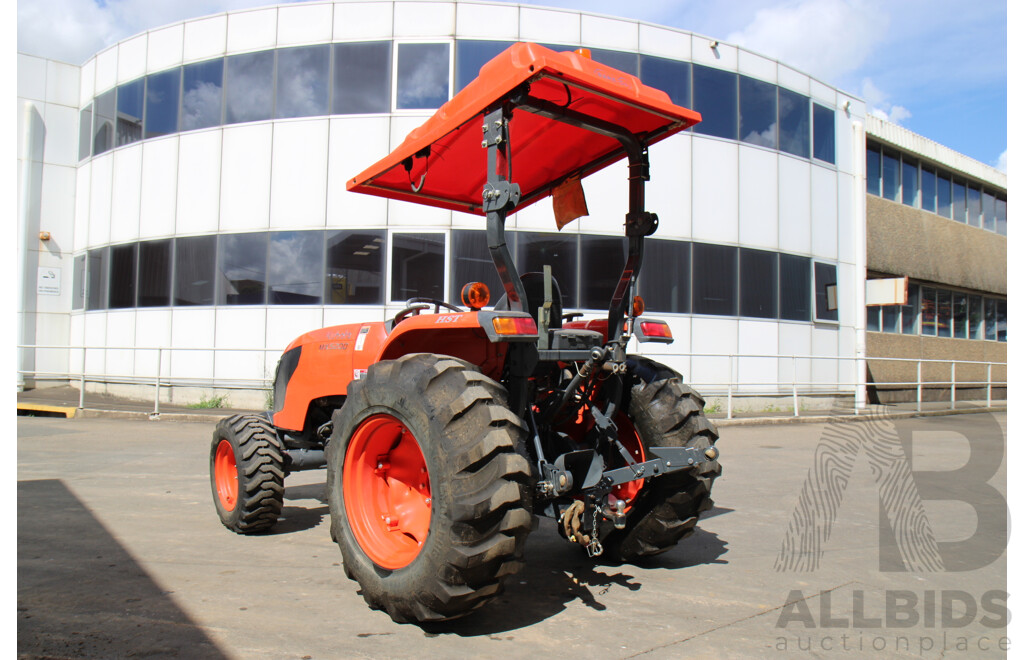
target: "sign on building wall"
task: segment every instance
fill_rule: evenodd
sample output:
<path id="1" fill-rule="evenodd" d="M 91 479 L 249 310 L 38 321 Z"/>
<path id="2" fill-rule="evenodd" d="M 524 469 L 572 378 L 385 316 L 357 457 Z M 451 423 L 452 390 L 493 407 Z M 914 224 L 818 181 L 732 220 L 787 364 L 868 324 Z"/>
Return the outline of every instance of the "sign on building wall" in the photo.
<path id="1" fill-rule="evenodd" d="M 37 293 L 40 295 L 53 295 L 60 296 L 61 269 L 52 267 L 39 267 L 37 279 Z"/>
<path id="2" fill-rule="evenodd" d="M 867 280 L 865 284 L 866 290 L 866 302 L 867 306 L 882 305 L 907 305 L 909 278 L 905 277 L 891 278 Z"/>

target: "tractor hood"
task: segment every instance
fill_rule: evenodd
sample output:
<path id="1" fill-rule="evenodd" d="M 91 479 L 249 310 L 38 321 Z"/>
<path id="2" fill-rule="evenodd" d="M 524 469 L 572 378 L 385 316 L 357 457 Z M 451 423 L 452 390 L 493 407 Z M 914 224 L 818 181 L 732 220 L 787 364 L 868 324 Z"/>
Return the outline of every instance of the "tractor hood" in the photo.
<path id="1" fill-rule="evenodd" d="M 665 92 L 642 84 L 638 78 L 572 52 L 557 52 L 532 43 L 516 43 L 482 67 L 479 76 L 409 135 L 395 151 L 347 182 L 347 190 L 482 215 L 482 194 L 487 178 L 487 151 L 482 145 L 483 114 L 509 102 L 514 109 L 509 126 L 510 179 L 521 187 L 518 211 L 550 194 L 553 188 L 568 179 L 585 177 L 627 156 L 620 140 L 525 110 L 514 110 L 516 97 L 529 97 L 628 131 L 643 145 L 650 145 L 701 121 L 699 113 L 673 104 Z"/>

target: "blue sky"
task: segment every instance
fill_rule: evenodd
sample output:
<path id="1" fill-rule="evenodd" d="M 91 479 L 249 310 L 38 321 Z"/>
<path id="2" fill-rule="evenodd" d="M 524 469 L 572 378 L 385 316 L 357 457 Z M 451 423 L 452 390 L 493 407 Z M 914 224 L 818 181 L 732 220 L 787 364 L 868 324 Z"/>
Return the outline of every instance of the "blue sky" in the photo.
<path id="1" fill-rule="evenodd" d="M 1005 0 L 870 0 L 641 0 L 547 0 L 522 3 L 567 8 L 642 20 L 696 32 L 776 58 L 867 101 L 873 112 L 986 164 L 1006 169 L 1007 129 L 1007 6 Z M 18 0 L 18 50 L 78 64 L 103 47 L 141 31 L 179 20 L 227 10 L 271 4 L 268 0 Z"/>

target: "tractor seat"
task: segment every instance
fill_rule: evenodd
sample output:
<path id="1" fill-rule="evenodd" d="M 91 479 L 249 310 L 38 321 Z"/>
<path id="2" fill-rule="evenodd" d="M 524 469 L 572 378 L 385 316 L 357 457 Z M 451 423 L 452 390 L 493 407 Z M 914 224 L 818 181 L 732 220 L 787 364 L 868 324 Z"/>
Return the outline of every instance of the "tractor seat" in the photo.
<path id="1" fill-rule="evenodd" d="M 542 272 L 527 272 L 520 277 L 526 295 L 525 308 L 539 325 L 539 310 L 544 304 L 544 277 Z M 552 276 L 552 300 L 549 329 L 562 328 L 562 300 L 559 286 L 557 280 Z M 495 304 L 494 309 L 498 311 L 510 309 L 506 293 Z"/>
<path id="2" fill-rule="evenodd" d="M 558 351 L 587 351 L 602 344 L 604 339 L 600 332 L 582 329 L 562 329 L 563 315 L 562 300 L 559 285 L 552 276 L 552 300 L 549 331 L 549 348 Z M 544 273 L 530 272 L 522 275 L 521 279 L 526 295 L 525 308 L 539 325 L 539 311 L 544 302 Z M 509 310 L 507 296 L 503 295 L 494 306 L 495 310 Z"/>

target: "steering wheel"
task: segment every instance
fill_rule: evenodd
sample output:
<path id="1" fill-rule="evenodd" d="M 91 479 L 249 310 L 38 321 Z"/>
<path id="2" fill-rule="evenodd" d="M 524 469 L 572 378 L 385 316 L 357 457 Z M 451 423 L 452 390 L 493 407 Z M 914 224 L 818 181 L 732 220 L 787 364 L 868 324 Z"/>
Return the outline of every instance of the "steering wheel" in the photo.
<path id="1" fill-rule="evenodd" d="M 441 300 L 424 297 L 414 297 L 406 301 L 406 307 L 397 313 L 394 319 L 394 324 L 396 325 L 409 316 L 416 316 L 423 310 L 429 309 L 433 305 L 435 315 L 439 313 L 442 306 L 457 313 L 464 312 L 461 308 Z"/>

